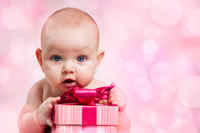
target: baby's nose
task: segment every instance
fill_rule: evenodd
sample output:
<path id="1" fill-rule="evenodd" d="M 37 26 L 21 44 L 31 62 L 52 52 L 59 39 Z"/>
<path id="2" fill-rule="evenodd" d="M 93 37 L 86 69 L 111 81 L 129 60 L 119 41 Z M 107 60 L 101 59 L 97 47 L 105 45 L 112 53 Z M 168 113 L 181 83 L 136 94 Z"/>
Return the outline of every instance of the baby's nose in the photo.
<path id="1" fill-rule="evenodd" d="M 66 74 L 67 73 L 74 73 L 75 69 L 74 71 L 74 66 L 72 62 L 69 61 L 64 64 L 62 72 Z"/>

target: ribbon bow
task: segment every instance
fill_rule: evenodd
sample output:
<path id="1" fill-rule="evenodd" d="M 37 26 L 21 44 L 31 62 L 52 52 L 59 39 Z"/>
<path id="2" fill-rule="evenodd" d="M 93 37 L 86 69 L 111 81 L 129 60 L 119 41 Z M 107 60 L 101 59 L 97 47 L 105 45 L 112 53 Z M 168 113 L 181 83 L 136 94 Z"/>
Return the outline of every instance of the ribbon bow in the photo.
<path id="1" fill-rule="evenodd" d="M 110 90 L 114 87 L 114 84 L 109 85 L 111 86 L 107 86 L 94 89 L 89 89 L 77 87 L 73 87 L 71 88 L 67 91 L 61 96 L 61 100 L 57 103 L 61 104 L 65 103 L 67 104 L 84 105 L 90 105 L 95 106 L 101 100 L 107 100 L 109 95 Z"/>

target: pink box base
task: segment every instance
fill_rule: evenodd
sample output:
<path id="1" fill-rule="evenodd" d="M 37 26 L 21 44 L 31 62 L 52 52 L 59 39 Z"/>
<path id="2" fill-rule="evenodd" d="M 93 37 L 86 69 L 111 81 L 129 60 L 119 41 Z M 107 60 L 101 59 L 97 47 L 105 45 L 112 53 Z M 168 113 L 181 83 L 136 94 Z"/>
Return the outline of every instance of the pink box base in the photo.
<path id="1" fill-rule="evenodd" d="M 55 125 L 57 126 L 53 128 L 52 133 L 117 133 L 117 127 L 115 126 L 61 126 Z"/>

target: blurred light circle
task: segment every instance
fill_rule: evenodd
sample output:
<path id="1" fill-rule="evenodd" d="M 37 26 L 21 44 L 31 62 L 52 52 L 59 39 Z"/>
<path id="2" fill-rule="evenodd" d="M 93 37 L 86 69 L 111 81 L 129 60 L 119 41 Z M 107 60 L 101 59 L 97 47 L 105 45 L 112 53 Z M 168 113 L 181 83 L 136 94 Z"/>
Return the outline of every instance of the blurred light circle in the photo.
<path id="1" fill-rule="evenodd" d="M 196 36 L 195 34 L 191 32 L 187 25 L 185 24 L 182 28 L 182 35 L 186 38 L 192 38 Z"/>
<path id="2" fill-rule="evenodd" d="M 128 32 L 122 31 L 123 32 L 119 32 L 119 40 L 123 40 L 122 41 L 124 40 L 128 40 Z"/>
<path id="3" fill-rule="evenodd" d="M 131 132 L 129 133 L 151 133 L 152 131 L 153 130 L 149 127 L 141 124 L 137 124 L 137 122 L 133 124 L 133 128 L 131 128 Z"/>
<path id="4" fill-rule="evenodd" d="M 147 62 L 153 62 L 155 60 L 155 56 L 153 55 L 146 55 L 145 53 L 144 58 L 144 60 Z"/>
<path id="5" fill-rule="evenodd" d="M 150 63 L 154 61 L 155 60 L 155 56 L 153 55 L 144 55 L 144 60 L 148 63 Z"/>
<path id="6" fill-rule="evenodd" d="M 199 108 L 200 106 L 200 99 L 199 101 L 200 95 L 200 77 L 196 76 L 189 76 L 191 77 L 186 77 L 180 82 L 178 96 L 179 101 L 184 105 L 189 108 Z"/>
<path id="7" fill-rule="evenodd" d="M 174 25 L 181 19 L 183 11 L 181 3 L 177 0 L 153 0 L 151 6 L 151 15 L 153 20 L 158 24 L 162 26 L 170 26 Z"/>
<path id="8" fill-rule="evenodd" d="M 186 120 L 182 118 L 176 118 L 176 120 L 172 123 L 168 129 L 169 133 L 198 133 L 197 128 L 193 122 L 188 120 Z"/>
<path id="9" fill-rule="evenodd" d="M 151 83 L 147 78 L 143 77 L 138 77 L 140 78 L 135 79 L 133 83 L 133 88 L 135 88 L 135 91 L 138 96 L 144 101 L 148 101 L 152 99 L 153 95 L 152 89 L 152 85 Z"/>
<path id="10" fill-rule="evenodd" d="M 17 125 L 18 115 L 20 115 L 16 112 L 12 112 L 15 110 L 14 107 L 12 111 L 8 110 L 1 110 L 0 113 L 1 122 L 0 120 L 1 130 L 1 132 L 14 133 L 18 133 L 18 129 Z M 14 106 L 12 104 L 14 103 L 10 103 L 10 106 Z M 12 129 L 11 127 L 12 125 Z"/>
<path id="11" fill-rule="evenodd" d="M 29 17 L 24 17 L 24 19 L 21 24 L 20 27 L 25 30 L 31 30 L 32 26 L 33 26 L 33 22 L 32 21 L 27 18 Z"/>
<path id="12" fill-rule="evenodd" d="M 0 80 L 0 84 L 4 84 L 8 83 L 8 82 L 10 79 L 10 70 L 6 67 L 0 67 L 0 75 L 1 73 Z"/>
<path id="13" fill-rule="evenodd" d="M 158 48 L 158 47 L 157 43 L 153 40 L 146 40 L 145 42 L 144 40 L 143 49 L 144 53 L 147 55 L 153 55 L 157 52 Z"/>
<path id="14" fill-rule="evenodd" d="M 194 117 L 193 116 L 192 111 L 190 110 L 191 109 L 184 106 L 179 103 L 180 104 L 175 104 L 175 109 L 178 117 L 179 117 L 190 120 Z"/>
<path id="15" fill-rule="evenodd" d="M 155 129 L 152 133 L 168 133 L 166 130 L 158 128 L 159 129 Z"/>
<path id="16" fill-rule="evenodd" d="M 196 36 L 200 36 L 200 9 L 196 10 L 194 10 L 189 16 L 187 19 L 185 24 L 183 28 L 183 32 L 184 36 L 190 38 Z"/>
<path id="17" fill-rule="evenodd" d="M 163 103 L 169 103 L 172 97 L 172 94 L 170 92 L 164 91 L 162 93 L 161 91 L 160 98 L 160 102 Z"/>
<path id="18" fill-rule="evenodd" d="M 141 77 L 148 75 L 147 74 L 147 70 L 144 70 L 146 69 L 142 66 L 138 64 L 132 60 L 126 60 L 126 61 L 121 63 L 122 66 L 125 70 L 126 71 L 134 75 L 134 76 Z"/>
<path id="19" fill-rule="evenodd" d="M 200 108 L 193 110 L 191 110 L 192 114 L 191 112 L 192 117 L 191 121 L 192 119 L 197 128 L 199 128 L 200 126 Z"/>
<path id="20" fill-rule="evenodd" d="M 157 104 L 154 108 L 156 112 L 157 116 L 157 121 L 155 123 L 154 127 L 160 128 L 164 128 L 164 129 L 170 126 L 173 121 L 175 120 L 176 112 L 176 111 L 173 105 L 170 104 L 172 103 L 168 103 L 166 104 Z"/>
<path id="21" fill-rule="evenodd" d="M 191 74 L 193 70 L 191 68 L 193 63 L 191 62 L 190 58 L 185 55 L 185 53 L 181 54 L 180 53 L 175 56 L 177 57 L 173 59 L 173 66 L 174 66 L 173 68 L 175 72 L 175 73 L 174 77 L 181 78 L 189 74 Z"/>
<path id="22" fill-rule="evenodd" d="M 159 37 L 161 33 L 159 32 L 161 32 L 159 27 L 156 25 L 152 24 L 148 24 L 148 25 L 144 27 L 144 37 L 148 39 L 155 39 Z"/>
<path id="23" fill-rule="evenodd" d="M 24 53 L 26 56 L 25 58 L 30 61 L 33 62 L 37 61 L 36 60 L 35 56 L 34 55 L 36 49 L 36 45 L 35 47 L 34 44 L 29 43 L 26 47 Z"/>
<path id="24" fill-rule="evenodd" d="M 133 72 L 137 71 L 138 70 L 138 66 L 137 65 L 134 61 L 130 60 L 127 60 L 124 64 L 123 62 L 124 65 L 123 66 L 125 70 L 132 73 Z"/>
<path id="25" fill-rule="evenodd" d="M 10 58 L 13 62 L 14 63 L 18 65 L 24 63 L 25 59 L 24 55 L 25 56 L 24 50 L 26 49 L 25 41 L 23 39 L 17 38 L 10 41 L 10 47 L 9 56 Z"/>
<path id="26" fill-rule="evenodd" d="M 164 95 L 163 101 L 164 100 L 165 102 L 165 99 L 167 101 L 171 99 L 171 97 L 172 99 L 174 94 L 175 96 L 178 89 L 177 85 L 178 87 L 178 82 L 172 82 L 174 81 L 170 82 L 169 84 L 165 85 L 166 84 L 160 85 L 159 86 L 161 87 L 158 87 L 163 89 L 163 90 L 160 95 L 163 96 Z M 166 96 L 166 99 L 165 98 Z"/>
<path id="27" fill-rule="evenodd" d="M 35 79 L 35 81 L 39 79 L 44 78 L 44 74 L 43 74 L 42 70 L 38 69 L 36 69 L 32 71 L 32 76 L 34 81 Z"/>
<path id="28" fill-rule="evenodd" d="M 149 8 L 151 0 L 132 0 L 131 2 L 131 6 L 135 9 L 140 10 L 144 10 Z"/>
<path id="29" fill-rule="evenodd" d="M 142 123 L 150 125 L 153 127 L 154 123 L 155 124 L 157 120 L 157 115 L 155 110 L 151 108 L 146 108 L 142 110 L 139 114 L 139 118 Z"/>
<path id="30" fill-rule="evenodd" d="M 168 83 L 171 81 L 172 81 L 174 75 L 173 74 L 173 70 L 171 66 L 166 62 L 160 62 L 158 63 L 153 66 L 152 67 L 150 71 L 150 76 L 152 81 L 157 84 L 162 85 L 170 84 Z"/>
<path id="31" fill-rule="evenodd" d="M 23 12 L 18 8 L 14 6 L 9 6 L 11 7 L 8 7 L 4 9 L 3 10 L 1 16 L 1 21 L 4 26 L 9 29 L 15 29 L 23 25 L 24 17 Z"/>

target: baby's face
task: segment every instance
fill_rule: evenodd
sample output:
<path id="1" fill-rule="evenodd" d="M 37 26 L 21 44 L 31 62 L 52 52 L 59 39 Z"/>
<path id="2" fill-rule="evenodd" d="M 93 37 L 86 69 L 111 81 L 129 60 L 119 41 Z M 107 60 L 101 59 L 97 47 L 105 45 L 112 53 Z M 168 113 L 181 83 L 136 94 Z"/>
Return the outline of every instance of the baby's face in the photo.
<path id="1" fill-rule="evenodd" d="M 43 39 L 42 50 L 42 68 L 45 74 L 47 80 L 52 87 L 57 89 L 63 92 L 70 88 L 74 86 L 85 87 L 92 81 L 98 63 L 97 59 L 98 55 L 98 42 L 97 31 L 93 28 L 91 26 L 70 28 L 58 27 L 55 26 L 50 28 L 46 34 Z"/>

